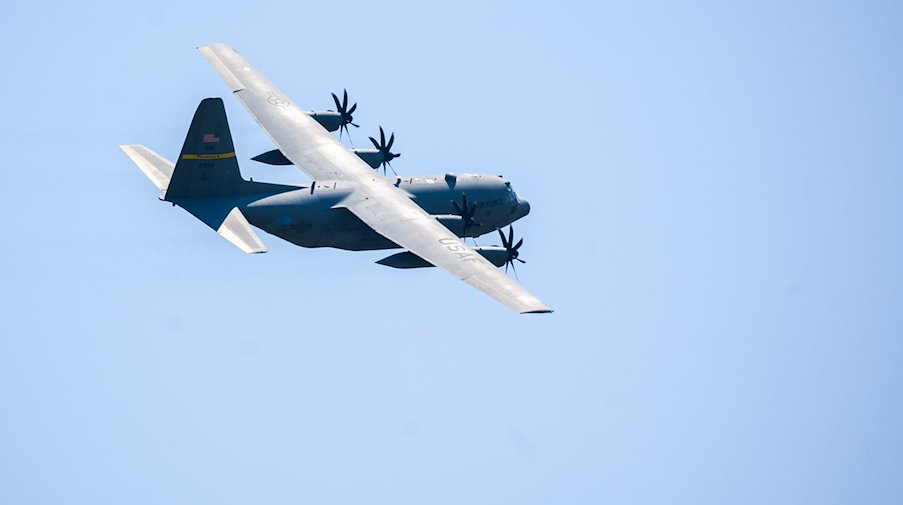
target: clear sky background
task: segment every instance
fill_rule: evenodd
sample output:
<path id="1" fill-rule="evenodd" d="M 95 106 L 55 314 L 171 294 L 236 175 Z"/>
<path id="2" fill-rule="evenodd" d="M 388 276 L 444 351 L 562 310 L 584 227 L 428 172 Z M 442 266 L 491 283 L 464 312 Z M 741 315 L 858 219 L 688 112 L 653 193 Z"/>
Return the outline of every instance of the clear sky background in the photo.
<path id="1" fill-rule="evenodd" d="M 903 187 L 903 8 L 901 2 L 771 1 L 693 2 L 189 2 L 163 0 L 151 2 L 7 2 L 0 17 L 0 97 L 2 324 L 0 343 L 0 504 L 318 503 L 449 504 L 900 503 L 903 498 L 901 191 Z M 269 253 L 246 256 L 185 212 L 157 201 L 157 190 L 116 146 L 139 142 L 175 159 L 198 101 L 223 96 L 244 174 L 263 181 L 304 182 L 297 169 L 259 165 L 248 158 L 274 147 L 195 48 L 211 42 L 229 42 L 299 104 L 312 110 L 331 108 L 330 93 L 346 88 L 359 105 L 352 139 L 361 147 L 380 124 L 396 134 L 399 174 L 503 173 L 534 209 L 515 229 L 525 237 L 520 282 L 557 311 L 549 316 L 521 316 L 437 270 L 398 271 L 372 264 L 386 254 L 302 249 L 261 233 Z"/>

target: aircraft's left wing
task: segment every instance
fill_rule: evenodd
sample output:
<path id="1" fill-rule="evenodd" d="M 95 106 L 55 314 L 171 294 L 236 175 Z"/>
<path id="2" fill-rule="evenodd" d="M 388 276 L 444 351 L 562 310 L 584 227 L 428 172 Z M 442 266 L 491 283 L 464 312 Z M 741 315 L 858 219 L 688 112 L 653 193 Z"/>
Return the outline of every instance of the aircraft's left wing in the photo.
<path id="1" fill-rule="evenodd" d="M 356 155 L 339 142 L 324 128 L 293 102 L 233 49 L 225 44 L 213 44 L 198 48 L 262 128 L 271 138 L 285 157 L 315 180 L 353 180 L 360 177 L 372 177 L 373 170 Z"/>
<path id="2" fill-rule="evenodd" d="M 291 101 L 228 45 L 216 44 L 199 48 L 243 104 L 288 159 L 316 180 L 343 180 L 355 183 L 357 188 L 340 206 L 346 208 L 381 235 L 519 312 L 551 312 L 550 308 L 469 247 L 411 200 L 406 192 L 393 186 L 388 179 L 379 176 L 364 162 Z"/>

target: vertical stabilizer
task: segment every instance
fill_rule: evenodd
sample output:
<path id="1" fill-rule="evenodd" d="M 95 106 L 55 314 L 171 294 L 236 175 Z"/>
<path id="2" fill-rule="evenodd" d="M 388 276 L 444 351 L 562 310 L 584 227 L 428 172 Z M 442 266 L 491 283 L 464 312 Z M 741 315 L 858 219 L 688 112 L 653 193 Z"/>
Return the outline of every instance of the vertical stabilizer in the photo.
<path id="1" fill-rule="evenodd" d="M 200 198 L 232 195 L 244 192 L 248 183 L 241 177 L 232 139 L 225 112 L 222 99 L 218 98 L 207 98 L 200 103 L 191 124 L 178 160 L 175 165 L 164 199 L 170 201 L 185 198 Z"/>

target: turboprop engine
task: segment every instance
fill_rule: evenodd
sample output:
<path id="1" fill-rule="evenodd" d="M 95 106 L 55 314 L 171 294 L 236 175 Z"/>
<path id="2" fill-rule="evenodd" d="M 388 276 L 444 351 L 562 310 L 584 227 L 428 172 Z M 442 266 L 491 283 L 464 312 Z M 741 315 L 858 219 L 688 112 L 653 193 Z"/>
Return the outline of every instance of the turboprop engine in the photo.
<path id="1" fill-rule="evenodd" d="M 519 249 L 523 243 L 523 238 L 514 243 L 514 237 L 513 226 L 509 226 L 507 238 L 502 230 L 498 230 L 503 246 L 481 246 L 472 248 L 491 263 L 497 267 L 505 266 L 506 273 L 510 264 L 514 270 L 514 262 L 527 263 L 519 257 Z M 394 268 L 405 269 L 431 267 L 435 266 L 409 251 L 404 251 L 389 256 L 378 261 L 376 263 Z"/>
<path id="2" fill-rule="evenodd" d="M 391 169 L 391 161 L 396 158 L 400 157 L 401 153 L 392 153 L 391 149 L 394 143 L 394 133 L 391 134 L 387 140 L 382 127 L 380 127 L 380 140 L 378 143 L 374 137 L 368 137 L 376 149 L 364 149 L 352 148 L 351 151 L 353 152 L 372 168 L 377 170 L 381 165 L 385 175 L 387 166 Z M 254 157 L 251 159 L 259 162 L 272 165 L 290 165 L 292 164 L 279 149 L 274 149 Z M 316 114 L 326 114 L 328 113 L 308 113 L 317 120 Z M 327 114 L 338 114 L 331 112 Z"/>
<path id="3" fill-rule="evenodd" d="M 348 97 L 347 90 L 343 90 L 343 100 L 340 102 L 337 96 L 333 92 L 331 95 L 336 106 L 336 111 L 310 111 L 306 113 L 315 120 L 329 132 L 340 131 L 340 138 L 343 132 L 347 133 L 349 124 L 358 128 L 358 125 L 353 123 L 353 118 L 352 114 L 356 109 L 358 103 L 354 103 L 349 109 L 348 104 Z"/>

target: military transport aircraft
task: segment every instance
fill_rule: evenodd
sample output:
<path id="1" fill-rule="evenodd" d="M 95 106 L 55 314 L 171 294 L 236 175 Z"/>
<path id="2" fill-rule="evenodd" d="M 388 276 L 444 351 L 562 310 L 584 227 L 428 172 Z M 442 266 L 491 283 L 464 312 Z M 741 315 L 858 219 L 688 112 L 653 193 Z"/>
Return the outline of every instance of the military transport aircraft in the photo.
<path id="1" fill-rule="evenodd" d="M 203 99 L 196 112 L 176 164 L 140 144 L 119 146 L 161 191 L 160 199 L 182 207 L 247 254 L 267 251 L 250 225 L 303 247 L 331 247 L 349 250 L 407 249 L 376 262 L 396 268 L 438 267 L 521 313 L 548 313 L 551 309 L 496 267 L 515 265 L 523 239 L 515 243 L 511 223 L 527 214 L 530 208 L 501 177 L 476 174 L 451 174 L 415 177 L 385 177 L 372 169 L 398 156 L 390 151 L 395 135 L 387 141 L 381 128 L 381 143 L 371 138 L 376 149 L 363 153 L 352 151 L 327 132 L 347 127 L 357 104 L 349 108 L 346 92 L 342 103 L 333 95 L 338 111 L 304 112 L 228 45 L 216 44 L 198 48 L 279 149 L 254 158 L 267 163 L 296 165 L 314 180 L 307 187 L 247 181 L 241 177 L 222 100 L 218 98 Z M 476 237 L 498 230 L 503 246 L 471 247 L 464 243 L 465 237 Z M 509 225 L 507 238 L 501 229 Z"/>

